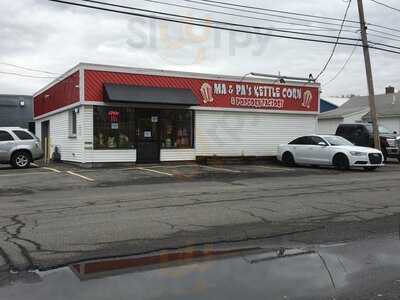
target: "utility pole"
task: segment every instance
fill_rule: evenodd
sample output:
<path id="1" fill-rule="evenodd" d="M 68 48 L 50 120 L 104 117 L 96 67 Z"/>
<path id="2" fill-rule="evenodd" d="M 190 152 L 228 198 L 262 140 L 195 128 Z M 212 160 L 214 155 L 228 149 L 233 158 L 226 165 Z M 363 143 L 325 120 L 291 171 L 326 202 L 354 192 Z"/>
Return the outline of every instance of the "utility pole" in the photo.
<path id="1" fill-rule="evenodd" d="M 381 150 L 378 125 L 377 114 L 376 109 L 375 98 L 374 85 L 373 80 L 371 63 L 369 49 L 367 33 L 367 26 L 366 26 L 364 10 L 363 5 L 363 0 L 358 0 L 358 8 L 360 20 L 360 25 L 362 41 L 364 56 L 366 70 L 367 82 L 368 84 L 369 98 L 370 114 L 372 122 L 373 129 L 374 143 L 375 148 Z"/>

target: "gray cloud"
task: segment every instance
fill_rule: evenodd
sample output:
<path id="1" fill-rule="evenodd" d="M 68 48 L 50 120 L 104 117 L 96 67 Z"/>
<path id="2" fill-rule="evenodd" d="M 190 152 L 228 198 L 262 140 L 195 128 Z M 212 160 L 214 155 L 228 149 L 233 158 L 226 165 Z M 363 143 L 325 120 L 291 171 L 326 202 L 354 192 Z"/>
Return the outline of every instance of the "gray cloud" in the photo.
<path id="1" fill-rule="evenodd" d="M 328 45 L 282 39 L 260 37 L 173 24 L 61 5 L 43 0 L 0 1 L 0 61 L 62 73 L 79 62 L 86 62 L 201 72 L 224 74 L 243 75 L 251 71 L 298 76 L 306 76 L 310 73 L 317 74 L 329 56 L 333 45 Z M 278 1 L 266 0 L 237 0 L 237 3 L 335 17 L 343 16 L 346 3 L 341 0 Z M 323 88 L 324 95 L 366 94 L 366 87 L 362 52 L 360 47 L 356 52 L 345 70 L 335 82 Z M 390 84 L 400 88 L 399 55 L 372 51 L 372 58 L 377 92 L 382 92 L 385 86 Z M 0 93 L 18 93 L 31 94 L 46 84 L 48 80 L 22 78 L 0 74 Z M 137 7 L 156 9 L 171 12 L 257 25 L 281 27 L 287 26 L 266 22 L 192 11 L 153 4 L 142 1 L 134 1 Z M 376 5 L 369 1 L 365 1 L 366 14 L 370 22 L 400 29 L 400 16 L 395 12 Z M 322 83 L 326 82 L 336 74 L 352 51 L 351 47 L 339 46 L 329 69 L 321 78 Z M 15 72 L 36 75 L 43 74 L 24 71 L 0 65 L 0 71 Z M 371 40 L 399 45 L 400 41 L 393 41 L 371 36 Z M 352 3 L 349 19 L 357 19 L 356 3 Z M 132 5 L 132 1 L 124 0 L 112 0 L 121 4 Z M 191 5 L 179 0 L 170 2 Z M 396 5 L 395 0 L 386 2 Z"/>

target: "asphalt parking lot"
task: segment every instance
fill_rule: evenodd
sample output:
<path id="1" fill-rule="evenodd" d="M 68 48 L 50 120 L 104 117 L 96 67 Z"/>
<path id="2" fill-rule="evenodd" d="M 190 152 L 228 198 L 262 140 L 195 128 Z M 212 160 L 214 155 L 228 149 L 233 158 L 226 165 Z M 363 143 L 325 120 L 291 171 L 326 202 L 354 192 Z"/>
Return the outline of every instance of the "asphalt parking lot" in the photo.
<path id="1" fill-rule="evenodd" d="M 32 165 L 29 169 L 14 169 L 8 166 L 4 165 L 0 167 L 0 187 L 10 189 L 27 187 L 31 185 L 39 189 L 54 188 L 65 188 L 71 186 L 98 186 L 134 184 L 153 183 L 160 183 L 172 181 L 205 180 L 214 180 L 220 178 L 260 177 L 285 176 L 313 174 L 317 173 L 324 174 L 338 173 L 338 171 L 328 168 L 324 168 L 286 167 L 276 163 L 266 164 L 224 165 L 206 165 L 177 163 L 168 165 L 148 165 L 125 167 L 89 168 L 89 169 L 67 164 Z"/>
<path id="2" fill-rule="evenodd" d="M 0 270 L 8 267 L 21 270 L 38 267 L 44 269 L 89 258 L 132 254 L 201 244 L 240 241 L 292 234 L 300 231 L 321 230 L 330 224 L 338 224 L 346 228 L 328 235 L 340 240 L 350 233 L 358 237 L 357 224 L 381 218 L 389 218 L 400 213 L 399 196 L 400 164 L 394 161 L 373 173 L 362 170 L 338 171 L 332 168 L 288 167 L 273 163 L 265 163 L 233 165 L 205 165 L 179 163 L 164 165 L 143 165 L 86 169 L 67 164 L 53 164 L 18 170 L 5 166 L 0 167 Z M 328 232 L 323 231 L 317 236 L 326 237 Z"/>
<path id="3" fill-rule="evenodd" d="M 23 193 L 25 189 L 32 188 L 41 191 L 61 190 L 76 187 L 95 186 L 100 187 L 172 182 L 204 180 L 231 180 L 243 178 L 270 177 L 296 177 L 302 175 L 328 175 L 341 174 L 342 172 L 328 167 L 324 168 L 312 167 L 287 167 L 275 162 L 269 163 L 244 164 L 222 165 L 202 165 L 194 163 L 180 163 L 161 165 L 133 165 L 129 167 L 82 168 L 74 165 L 61 163 L 44 165 L 34 164 L 29 169 L 15 169 L 6 165 L 0 165 L 0 193 Z M 395 171 L 400 165 L 393 161 L 388 163 L 383 167 L 376 171 L 377 173 Z M 345 172 L 357 174 L 366 172 L 363 169 L 353 169 Z"/>

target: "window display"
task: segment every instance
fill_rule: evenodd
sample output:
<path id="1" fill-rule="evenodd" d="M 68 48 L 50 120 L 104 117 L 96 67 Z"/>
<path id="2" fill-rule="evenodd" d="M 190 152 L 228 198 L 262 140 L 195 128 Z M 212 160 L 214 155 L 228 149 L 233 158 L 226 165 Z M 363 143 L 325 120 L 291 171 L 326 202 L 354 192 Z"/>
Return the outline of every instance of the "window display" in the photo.
<path id="1" fill-rule="evenodd" d="M 161 110 L 161 148 L 193 148 L 193 112 L 190 110 Z"/>
<path id="2" fill-rule="evenodd" d="M 134 108 L 116 107 L 95 106 L 93 115 L 94 149 L 131 149 L 135 148 L 135 133 Z"/>

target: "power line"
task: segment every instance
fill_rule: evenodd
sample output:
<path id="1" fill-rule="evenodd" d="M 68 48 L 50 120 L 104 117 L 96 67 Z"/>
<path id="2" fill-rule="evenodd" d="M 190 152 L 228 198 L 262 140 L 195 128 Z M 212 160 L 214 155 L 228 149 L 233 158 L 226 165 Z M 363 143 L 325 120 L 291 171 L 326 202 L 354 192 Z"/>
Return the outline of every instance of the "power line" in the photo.
<path id="1" fill-rule="evenodd" d="M 345 62 L 336 74 L 327 82 L 322 84 L 323 87 L 325 87 L 335 81 L 344 70 L 350 61 L 359 45 L 355 45 L 357 46 L 354 46 L 349 56 L 346 60 Z"/>
<path id="2" fill-rule="evenodd" d="M 325 27 L 314 25 L 283 21 L 278 20 L 274 20 L 240 14 L 236 14 L 225 12 L 206 9 L 173 3 L 170 3 L 157 0 L 141 0 L 145 2 L 160 4 L 164 5 L 189 9 L 197 11 L 210 12 L 219 14 L 232 16 L 256 20 L 268 21 L 268 22 L 284 24 L 288 25 L 303 26 L 303 27 L 320 29 L 330 31 L 339 31 L 339 29 L 329 27 Z M 227 8 L 235 11 L 246 12 L 257 14 L 272 16 L 280 18 L 289 19 L 299 20 L 303 22 L 311 22 L 336 26 L 340 24 L 331 23 L 312 20 L 308 20 L 270 14 L 269 13 L 255 12 L 254 11 L 235 8 L 213 4 L 212 7 L 218 7 L 226 9 Z M 369 31 L 374 32 L 381 34 L 381 37 L 386 38 L 392 40 L 400 41 L 400 35 L 389 33 L 379 30 L 373 29 L 369 29 Z M 198 0 L 180 0 L 182 1 L 204 5 L 210 5 L 212 4 L 203 3 Z M 343 25 L 343 27 L 355 29 L 359 30 L 358 26 Z M 342 29 L 342 32 L 356 33 L 351 30 L 347 30 Z M 210 1 L 213 2 L 220 3 L 224 3 L 224 5 L 229 5 L 224 2 L 216 1 Z M 383 37 L 382 35 L 392 36 L 390 37 Z M 263 10 L 269 10 L 268 8 Z M 323 16 L 318 18 L 324 18 Z M 199 0 L 202 1 L 207 1 L 205 0 Z M 398 39 L 392 38 L 397 37 Z M 343 20 L 337 19 L 341 21 Z"/>
<path id="3" fill-rule="evenodd" d="M 379 1 L 374 0 L 370 0 L 375 3 L 383 6 L 390 9 L 400 12 L 400 9 L 398 8 L 396 8 L 394 7 Z"/>
<path id="4" fill-rule="evenodd" d="M 212 23 L 224 25 L 240 27 L 261 30 L 275 31 L 279 32 L 288 33 L 299 35 L 303 35 L 319 37 L 327 38 L 332 39 L 337 39 L 336 36 L 316 34 L 307 33 L 288 30 L 284 30 L 267 27 L 255 26 L 228 22 L 220 21 L 212 19 L 208 19 L 193 17 L 177 14 L 167 13 L 159 11 L 144 9 L 128 6 L 115 4 L 101 1 L 93 0 L 81 0 L 82 2 L 86 2 L 108 6 L 138 11 L 155 14 L 166 15 L 164 16 L 183 18 L 191 20 L 199 21 L 204 22 L 208 24 Z M 355 41 L 360 41 L 360 39 L 345 37 L 340 38 L 344 40 Z"/>
<path id="5" fill-rule="evenodd" d="M 237 29 L 228 27 L 219 26 L 202 23 L 198 23 L 186 21 L 170 18 L 159 16 L 142 14 L 138 13 L 124 11 L 102 7 L 83 4 L 61 0 L 49 0 L 47 1 L 60 3 L 75 6 L 116 13 L 127 15 L 164 21 L 181 24 L 191 25 L 196 26 L 215 29 L 224 30 L 234 32 L 251 34 L 265 36 L 295 40 L 304 41 L 314 42 L 328 44 L 335 44 L 335 42 L 327 40 L 322 40 L 292 36 L 283 35 L 257 32 L 248 30 Z M 380 50 L 384 52 L 392 53 L 396 54 L 400 54 L 400 52 L 383 48 L 381 47 L 371 46 L 370 49 Z M 358 45 L 348 42 L 339 42 L 336 44 L 341 45 L 353 46 Z M 240 26 L 238 23 L 236 26 Z M 210 22 L 207 20 L 209 24 Z"/>
<path id="6" fill-rule="evenodd" d="M 343 26 L 347 17 L 348 12 L 351 5 L 351 0 L 348 0 L 348 4 L 346 8 L 342 23 L 341 28 L 338 34 L 336 42 L 331 52 L 330 56 L 324 66 L 320 72 L 316 77 L 316 80 L 318 80 L 321 75 L 325 72 L 333 57 L 338 45 L 337 42 L 339 42 L 340 37 Z"/>
<path id="7" fill-rule="evenodd" d="M 37 69 L 26 67 L 21 66 L 9 63 L 1 62 L 0 63 L 1 65 L 10 66 L 16 68 L 18 68 L 24 70 L 36 72 L 44 73 L 52 75 L 60 75 L 57 73 L 55 73 L 47 71 Z"/>
<path id="8" fill-rule="evenodd" d="M 292 12 L 282 10 L 270 9 L 260 7 L 230 3 L 222 1 L 208 0 L 197 0 L 199 1 L 209 3 L 217 4 L 221 4 L 234 7 L 244 8 L 262 11 L 265 11 L 278 13 L 292 15 L 306 17 L 321 19 L 337 21 L 342 21 L 342 19 L 335 18 L 329 17 L 325 17 L 308 14 Z M 359 24 L 359 22 L 354 20 L 346 20 L 346 22 L 351 23 Z M 193 1 L 187 0 L 191 3 Z"/>
<path id="9" fill-rule="evenodd" d="M 210 0 L 196 0 L 207 3 L 220 4 L 233 7 L 246 8 L 257 10 L 272 12 L 284 14 L 314 18 L 327 20 L 338 21 L 342 21 L 341 19 L 337 18 L 322 16 L 300 13 L 292 12 L 281 10 L 276 10 L 253 6 L 230 3 L 222 1 Z M 393 28 L 375 24 L 373 23 L 367 23 L 367 25 L 389 30 L 394 31 L 400 32 L 400 29 Z M 344 22 L 349 23 L 358 24 L 359 26 L 359 21 L 353 20 L 347 20 Z M 195 1 L 193 0 L 186 0 L 189 1 Z"/>
<path id="10" fill-rule="evenodd" d="M 133 10 L 140 11 L 148 13 L 167 15 L 167 16 L 183 18 L 199 21 L 210 23 L 211 22 L 232 26 L 236 26 L 238 24 L 233 23 L 218 21 L 210 19 L 206 19 L 202 18 L 185 16 L 177 14 L 168 13 L 157 11 L 145 9 L 122 5 L 113 4 L 99 1 L 91 0 L 81 0 L 82 2 L 86 2 L 104 5 L 114 6 L 116 7 Z M 219 13 L 220 14 L 253 19 L 274 22 L 283 24 L 296 25 L 330 30 L 334 28 L 329 28 L 289 22 L 279 21 L 247 16 L 217 11 L 209 10 L 197 9 L 202 11 Z M 239 26 L 255 29 L 269 30 L 274 31 L 281 32 L 298 34 L 303 35 L 313 35 L 292 31 L 294 30 L 286 30 L 267 27 L 253 26 L 241 24 Z M 189 8 L 191 7 L 185 6 L 177 5 L 154 0 L 141 0 L 144 1 L 181 7 Z M 326 36 L 320 35 L 320 37 L 337 38 L 333 36 Z M 191 8 L 196 9 L 198 8 Z"/>
<path id="11" fill-rule="evenodd" d="M 262 18 L 255 17 L 241 14 L 241 15 L 218 11 L 201 8 L 190 6 L 154 0 L 141 0 L 147 2 L 183 8 L 199 11 L 209 12 L 222 14 L 226 15 L 242 17 L 251 19 L 268 21 L 273 22 L 284 23 L 292 25 L 297 25 L 301 26 L 314 27 L 313 25 L 306 24 L 292 23 Z M 284 19 L 288 20 L 292 20 L 304 22 L 311 22 L 319 24 L 338 26 L 338 24 L 327 22 L 313 20 L 309 20 L 302 18 L 292 17 L 274 14 L 257 11 L 254 11 L 246 9 L 241 9 L 224 6 L 216 4 L 213 4 L 212 7 L 217 7 L 226 9 L 227 8 L 231 10 L 266 16 Z M 203 5 L 211 5 L 193 0 L 181 0 L 181 1 Z M 356 29 L 360 28 L 357 26 L 347 26 L 345 27 Z"/>
<path id="12" fill-rule="evenodd" d="M 11 75 L 21 77 L 29 78 L 46 79 L 53 79 L 56 77 L 44 76 L 38 76 L 23 74 L 11 72 L 0 71 L 0 74 Z"/>

